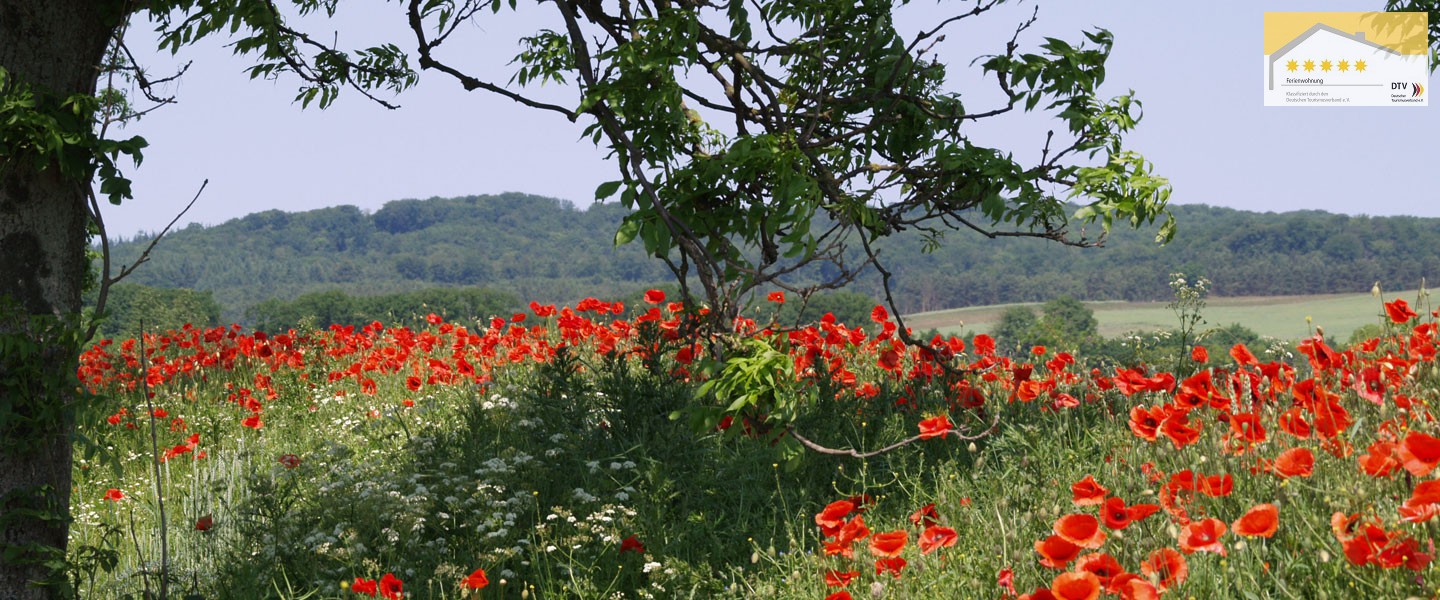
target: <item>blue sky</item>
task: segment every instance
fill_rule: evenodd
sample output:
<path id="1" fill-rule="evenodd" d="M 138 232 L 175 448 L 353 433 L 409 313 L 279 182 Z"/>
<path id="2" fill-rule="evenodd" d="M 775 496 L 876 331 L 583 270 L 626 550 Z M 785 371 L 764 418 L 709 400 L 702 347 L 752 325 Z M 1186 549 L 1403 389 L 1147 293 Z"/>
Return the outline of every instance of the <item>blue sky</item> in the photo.
<path id="1" fill-rule="evenodd" d="M 579 137 L 581 126 L 489 94 L 464 91 L 452 80 L 426 72 L 419 86 L 397 99 L 403 108 L 390 112 L 352 92 L 325 111 L 294 104 L 294 80 L 252 81 L 242 72 L 247 62 L 231 56 L 220 39 L 183 50 L 178 58 L 194 65 L 169 91 L 179 99 L 119 133 L 145 136 L 151 144 L 142 167 L 132 171 L 137 199 L 105 211 L 111 235 L 126 236 L 162 228 L 208 178 L 211 184 L 183 222 L 216 223 L 270 208 L 295 211 L 349 203 L 373 211 L 389 200 L 518 191 L 567 199 L 583 207 L 599 183 L 616 177 L 603 152 Z M 951 67 L 957 91 L 976 90 L 976 105 L 982 105 L 991 84 L 974 85 L 976 74 L 964 72 L 973 57 L 997 52 L 1015 24 L 1038 6 L 1040 22 L 1021 39 L 1034 47 L 1048 35 L 1078 42 L 1083 30 L 1104 26 L 1116 35 L 1104 93 L 1111 96 L 1132 90 L 1144 104 L 1145 117 L 1130 140 L 1175 185 L 1174 202 L 1208 204 L 1260 211 L 1323 210 L 1350 214 L 1440 216 L 1435 144 L 1440 138 L 1440 107 L 1391 108 L 1267 107 L 1262 106 L 1262 16 L 1265 11 L 1360 11 L 1381 9 L 1382 1 L 1224 1 L 1189 3 L 1130 0 L 1025 2 L 959 25 L 936 51 Z M 526 6 L 518 13 L 489 17 L 457 39 L 442 56 L 501 82 L 507 80 L 518 34 L 554 25 L 549 6 Z M 397 3 L 344 3 L 337 20 L 306 23 L 311 32 L 352 46 L 394 39 L 406 48 L 403 16 Z M 986 124 L 975 132 L 976 139 L 1025 154 L 1038 152 L 1048 124 L 1030 117 Z M 970 6 L 970 2 L 918 0 L 900 13 L 898 25 L 912 30 Z M 142 50 L 154 46 L 149 23 L 136 22 L 129 40 L 157 77 L 178 59 Z M 570 104 L 564 90 L 550 89 L 538 93 Z"/>

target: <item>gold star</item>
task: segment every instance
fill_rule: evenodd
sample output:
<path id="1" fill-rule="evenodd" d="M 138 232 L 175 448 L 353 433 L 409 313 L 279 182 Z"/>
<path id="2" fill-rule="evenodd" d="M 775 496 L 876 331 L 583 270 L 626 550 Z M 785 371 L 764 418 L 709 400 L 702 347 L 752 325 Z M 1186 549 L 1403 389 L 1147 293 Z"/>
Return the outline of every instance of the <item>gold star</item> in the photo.
<path id="1" fill-rule="evenodd" d="M 1286 68 L 1289 72 L 1293 72 L 1297 70 L 1298 66 L 1297 61 L 1291 59 L 1286 64 Z"/>
<path id="2" fill-rule="evenodd" d="M 1325 72 L 1329 72 L 1332 67 L 1332 62 L 1329 60 L 1324 60 L 1321 64 L 1321 70 Z"/>
<path id="3" fill-rule="evenodd" d="M 1355 63 L 1355 70 L 1358 72 L 1362 72 L 1366 70 L 1366 65 L 1365 61 L 1361 60 L 1357 60 Z"/>
<path id="4" fill-rule="evenodd" d="M 1304 62 L 1304 69 L 1306 72 L 1310 72 L 1314 70 L 1315 64 L 1313 60 L 1308 60 Z"/>
<path id="5" fill-rule="evenodd" d="M 1348 71 L 1350 66 L 1349 62 L 1345 60 L 1341 60 L 1338 64 L 1338 70 L 1342 72 Z"/>

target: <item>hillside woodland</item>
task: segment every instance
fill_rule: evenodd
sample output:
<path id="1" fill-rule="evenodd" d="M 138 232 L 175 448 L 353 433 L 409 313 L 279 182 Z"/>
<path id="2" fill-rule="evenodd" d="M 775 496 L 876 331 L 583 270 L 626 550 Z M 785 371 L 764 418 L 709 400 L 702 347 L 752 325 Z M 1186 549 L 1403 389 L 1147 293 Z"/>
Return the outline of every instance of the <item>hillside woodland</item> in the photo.
<path id="1" fill-rule="evenodd" d="M 222 309 L 221 320 L 256 325 L 281 308 L 275 302 L 320 292 L 340 291 L 352 297 L 400 294 L 428 288 L 488 288 L 488 300 L 473 306 L 519 308 L 517 298 L 548 302 L 572 302 L 587 296 L 618 298 L 673 281 L 668 271 L 637 244 L 615 246 L 613 235 L 627 211 L 617 204 L 596 204 L 581 210 L 566 201 L 508 192 L 502 195 L 393 201 L 371 214 L 350 205 L 296 213 L 266 211 L 212 226 L 192 225 L 167 237 L 128 282 L 156 288 L 185 288 L 210 293 Z M 1181 272 L 1210 279 L 1214 296 L 1311 294 L 1366 291 L 1378 280 L 1393 288 L 1415 286 L 1440 274 L 1440 218 L 1346 216 L 1317 211 L 1258 213 L 1196 205 L 1173 206 L 1181 231 L 1168 246 L 1154 244 L 1155 231 L 1116 229 L 1103 248 L 1067 248 L 1032 239 L 988 239 L 978 235 L 951 234 L 929 253 L 921 239 L 886 239 L 881 251 L 896 269 L 896 300 L 905 312 L 1013 302 L 1045 302 L 1065 295 L 1086 300 L 1169 300 L 1169 273 Z M 152 238 L 142 235 L 115 245 L 116 261 L 131 262 Z M 850 291 L 878 299 L 880 282 L 872 275 L 856 281 Z M 356 311 L 367 314 L 386 311 L 383 307 Z"/>

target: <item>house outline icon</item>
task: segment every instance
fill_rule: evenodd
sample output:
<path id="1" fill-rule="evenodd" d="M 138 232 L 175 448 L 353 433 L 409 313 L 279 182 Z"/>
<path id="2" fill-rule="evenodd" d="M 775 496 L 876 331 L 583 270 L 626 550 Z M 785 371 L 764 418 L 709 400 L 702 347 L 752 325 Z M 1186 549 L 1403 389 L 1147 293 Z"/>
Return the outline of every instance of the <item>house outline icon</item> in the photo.
<path id="1" fill-rule="evenodd" d="M 1318 23 L 1313 26 L 1271 54 L 1271 57 L 1267 65 L 1269 74 L 1268 89 L 1274 90 L 1275 63 L 1281 59 L 1290 51 L 1314 35 L 1321 32 L 1327 32 L 1356 43 L 1400 57 L 1401 53 L 1387 46 L 1370 41 L 1365 38 L 1364 32 L 1358 32 L 1351 34 L 1322 23 Z"/>

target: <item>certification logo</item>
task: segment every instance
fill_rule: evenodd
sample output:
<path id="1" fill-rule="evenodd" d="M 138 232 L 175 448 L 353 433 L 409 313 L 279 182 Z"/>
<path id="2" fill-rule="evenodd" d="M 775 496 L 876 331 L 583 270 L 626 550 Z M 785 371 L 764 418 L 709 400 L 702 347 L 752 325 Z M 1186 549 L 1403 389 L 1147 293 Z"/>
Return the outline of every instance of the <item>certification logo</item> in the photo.
<path id="1" fill-rule="evenodd" d="M 1428 20 L 1425 13 L 1347 12 L 1266 12 L 1264 16 L 1264 104 L 1268 106 L 1427 106 L 1429 97 Z"/>

